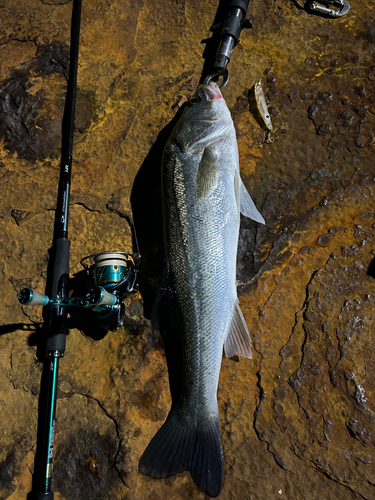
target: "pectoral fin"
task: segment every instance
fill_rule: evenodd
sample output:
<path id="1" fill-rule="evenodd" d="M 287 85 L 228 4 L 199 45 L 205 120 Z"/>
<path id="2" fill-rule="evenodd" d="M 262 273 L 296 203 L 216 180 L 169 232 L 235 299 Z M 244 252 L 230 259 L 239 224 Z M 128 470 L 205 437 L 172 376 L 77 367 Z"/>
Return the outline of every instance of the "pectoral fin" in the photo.
<path id="1" fill-rule="evenodd" d="M 227 357 L 230 358 L 237 354 L 250 359 L 252 358 L 251 347 L 251 338 L 244 318 L 238 302 L 237 300 L 234 307 L 231 326 L 224 344 L 224 350 Z"/>
<path id="2" fill-rule="evenodd" d="M 196 187 L 196 197 L 197 201 L 201 201 L 204 198 L 216 187 L 218 179 L 218 156 L 213 150 L 206 148 L 204 152 L 198 168 Z"/>

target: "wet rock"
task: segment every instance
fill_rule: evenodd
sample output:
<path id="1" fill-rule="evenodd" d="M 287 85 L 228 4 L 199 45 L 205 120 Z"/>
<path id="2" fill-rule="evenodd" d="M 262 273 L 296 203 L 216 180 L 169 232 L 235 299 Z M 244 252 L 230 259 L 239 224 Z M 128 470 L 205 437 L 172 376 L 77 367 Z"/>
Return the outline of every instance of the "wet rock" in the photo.
<path id="1" fill-rule="evenodd" d="M 326 235 L 322 235 L 318 238 L 316 243 L 317 245 L 325 247 L 329 245 L 331 241 L 331 238 L 330 234 L 324 234 Z"/>
<path id="2" fill-rule="evenodd" d="M 320 135 L 327 135 L 331 134 L 333 130 L 331 125 L 329 124 L 324 124 L 320 125 L 317 131 L 317 134 Z"/>
<path id="3" fill-rule="evenodd" d="M 64 431 L 60 430 L 60 435 L 64 443 L 57 441 L 56 450 L 56 461 L 59 465 L 54 468 L 54 487 L 67 498 L 76 499 L 93 496 L 99 499 L 108 498 L 108 491 L 127 491 L 115 467 L 115 460 L 119 447 L 119 443 L 117 435 L 115 422 L 101 409 L 97 402 L 91 399 L 85 400 L 84 396 L 77 396 L 60 401 L 60 419 L 64 418 Z M 76 414 L 80 414 L 80 421 L 77 421 Z"/>
<path id="4" fill-rule="evenodd" d="M 374 499 L 374 296 L 374 205 L 373 133 L 375 122 L 373 90 L 374 69 L 369 50 L 371 22 L 368 17 L 368 2 L 358 0 L 350 13 L 350 30 L 339 23 L 308 14 L 294 2 L 277 1 L 252 3 L 253 30 L 244 30 L 228 65 L 230 80 L 222 91 L 235 120 L 242 178 L 267 222 L 265 227 L 242 217 L 238 256 L 238 287 L 240 302 L 253 340 L 253 360 L 223 359 L 218 398 L 224 454 L 225 482 L 220 498 L 280 498 L 340 500 Z M 150 324 L 153 292 L 159 281 L 145 269 L 158 273 L 154 257 L 160 250 L 160 160 L 172 119 L 200 81 L 203 64 L 216 54 L 215 37 L 203 47 L 217 11 L 207 2 L 169 2 L 103 3 L 95 0 L 83 8 L 70 213 L 71 275 L 81 272 L 80 260 L 86 255 L 112 249 L 135 251 L 131 226 L 134 219 L 144 261 L 140 292 L 126 300 L 126 319 L 120 331 L 101 334 L 80 315 L 70 318 L 67 350 L 60 364 L 53 479 L 55 495 L 62 499 L 202 499 L 187 473 L 156 481 L 137 473 L 138 459 L 168 414 L 171 401 L 163 343 Z M 17 2 L 9 0 L 3 5 L 0 56 L 0 172 L 3 194 L 0 206 L 0 236 L 2 307 L 0 331 L 0 392 L 2 403 L 2 432 L 0 438 L 0 498 L 26 498 L 32 486 L 42 365 L 36 356 L 43 334 L 43 310 L 21 308 L 16 297 L 21 288 L 28 285 L 43 293 L 45 289 L 58 182 L 61 122 L 68 74 L 69 27 L 72 1 Z M 261 76 L 274 127 L 273 144 L 264 143 L 264 131 L 251 113 L 246 93 Z"/>
<path id="5" fill-rule="evenodd" d="M 369 146 L 373 143 L 374 139 L 373 134 L 369 133 L 365 134 L 361 134 L 356 137 L 355 142 L 357 146 L 357 147 L 362 148 L 366 146 Z"/>
<path id="6" fill-rule="evenodd" d="M 236 112 L 241 112 L 246 111 L 249 107 L 249 100 L 241 96 L 240 97 L 238 97 L 234 110 L 235 109 Z"/>
<path id="7" fill-rule="evenodd" d="M 331 101 L 333 98 L 332 92 L 330 91 L 323 91 L 319 93 L 319 97 L 322 101 L 327 102 Z"/>
<path id="8" fill-rule="evenodd" d="M 363 86 L 358 86 L 356 89 L 356 93 L 361 97 L 366 97 L 367 95 L 366 88 Z"/>

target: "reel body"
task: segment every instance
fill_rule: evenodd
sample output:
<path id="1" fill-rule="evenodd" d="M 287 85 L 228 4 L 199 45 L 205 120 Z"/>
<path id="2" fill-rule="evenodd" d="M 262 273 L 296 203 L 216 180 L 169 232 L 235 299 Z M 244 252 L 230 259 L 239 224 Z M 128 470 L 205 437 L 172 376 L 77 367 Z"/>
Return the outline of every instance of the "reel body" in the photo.
<path id="1" fill-rule="evenodd" d="M 75 307 L 93 310 L 97 317 L 101 326 L 110 331 L 117 331 L 123 324 L 125 312 L 124 298 L 137 289 L 137 280 L 141 259 L 139 255 L 134 255 L 124 252 L 104 252 L 90 255 L 81 260 L 81 264 L 85 270 L 91 285 L 84 296 L 76 297 L 72 296 L 66 297 L 50 297 L 39 293 L 30 288 L 23 288 L 18 295 L 19 302 L 23 305 L 38 305 L 54 307 Z"/>

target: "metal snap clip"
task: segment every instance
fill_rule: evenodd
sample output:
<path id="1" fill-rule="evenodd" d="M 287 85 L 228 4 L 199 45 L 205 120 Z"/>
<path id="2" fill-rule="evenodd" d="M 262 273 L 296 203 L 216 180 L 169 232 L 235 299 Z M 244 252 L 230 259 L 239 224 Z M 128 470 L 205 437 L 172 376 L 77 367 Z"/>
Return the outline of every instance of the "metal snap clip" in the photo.
<path id="1" fill-rule="evenodd" d="M 316 13 L 324 15 L 335 18 L 336 17 L 341 17 L 345 15 L 349 11 L 350 7 L 349 3 L 345 0 L 310 0 L 310 9 Z"/>

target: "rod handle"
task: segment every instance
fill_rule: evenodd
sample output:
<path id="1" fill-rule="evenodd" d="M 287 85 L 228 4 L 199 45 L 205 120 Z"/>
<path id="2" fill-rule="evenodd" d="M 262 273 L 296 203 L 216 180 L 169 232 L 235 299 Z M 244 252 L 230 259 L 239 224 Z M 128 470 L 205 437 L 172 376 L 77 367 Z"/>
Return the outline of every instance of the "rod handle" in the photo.
<path id="1" fill-rule="evenodd" d="M 55 240 L 54 249 L 54 261 L 52 278 L 51 297 L 57 297 L 61 291 L 62 281 L 65 276 L 69 276 L 69 268 L 70 246 L 70 241 L 65 238 L 60 238 Z"/>

